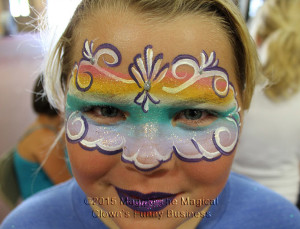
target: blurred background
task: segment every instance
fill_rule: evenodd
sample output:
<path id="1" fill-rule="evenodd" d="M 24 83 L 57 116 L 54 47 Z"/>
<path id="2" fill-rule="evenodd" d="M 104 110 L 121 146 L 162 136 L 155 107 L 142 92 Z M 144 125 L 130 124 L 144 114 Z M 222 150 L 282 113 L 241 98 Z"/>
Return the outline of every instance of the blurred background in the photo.
<path id="1" fill-rule="evenodd" d="M 72 14 L 80 0 L 0 0 L 0 156 L 15 146 L 19 139 L 28 127 L 35 119 L 35 115 L 32 109 L 32 100 L 31 93 L 33 89 L 34 81 L 41 72 L 44 58 L 50 42 L 54 42 L 62 32 Z M 0 199 L 0 223 L 10 210 Z M 40 31 L 39 27 L 43 28 L 45 25 L 49 25 L 51 34 L 56 36 L 49 36 L 49 32 Z"/>
<path id="2" fill-rule="evenodd" d="M 28 126 L 35 118 L 31 105 L 31 93 L 35 78 L 42 72 L 43 61 L 48 48 L 51 43 L 55 42 L 63 31 L 80 0 L 0 0 L 0 156 L 12 148 L 17 142 Z M 245 20 L 250 21 L 255 15 L 258 8 L 263 4 L 263 0 L 234 0 L 239 6 Z M 0 200 L 0 224 L 4 217 L 9 211 L 8 207 Z M 50 29 L 50 33 L 42 30 L 47 24 Z"/>

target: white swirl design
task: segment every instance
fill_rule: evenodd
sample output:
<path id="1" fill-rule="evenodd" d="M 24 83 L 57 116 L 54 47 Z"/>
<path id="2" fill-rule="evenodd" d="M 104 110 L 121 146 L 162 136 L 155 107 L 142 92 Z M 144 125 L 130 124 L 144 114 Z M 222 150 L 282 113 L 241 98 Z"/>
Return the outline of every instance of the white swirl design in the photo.
<path id="1" fill-rule="evenodd" d="M 230 125 L 230 127 L 225 127 L 225 126 L 217 128 L 211 135 L 210 137 L 207 136 L 206 141 L 201 140 L 201 144 L 195 137 L 185 144 L 174 144 L 173 148 L 175 153 L 181 160 L 191 162 L 196 162 L 202 160 L 212 161 L 217 159 L 223 155 L 230 155 L 234 151 L 238 141 L 238 137 L 239 129 L 238 125 L 234 119 L 228 118 L 226 119 L 231 123 L 226 123 L 226 125 Z M 202 145 L 208 145 L 210 149 L 209 151 Z M 225 138 L 227 144 L 224 146 Z M 228 135 L 226 139 L 224 135 Z M 223 137 L 220 136 L 223 135 Z"/>
<path id="2" fill-rule="evenodd" d="M 194 72 L 192 76 L 185 82 L 179 86 L 174 88 L 166 87 L 165 86 L 161 89 L 170 94 L 175 94 L 180 92 L 186 89 L 192 85 L 196 82 L 201 79 L 210 77 L 214 77 L 213 87 L 217 95 L 221 97 L 225 97 L 228 93 L 229 89 L 229 84 L 228 75 L 224 68 L 218 67 L 219 62 L 216 58 L 215 52 L 211 53 L 209 59 L 206 54 L 204 50 L 201 54 L 201 65 L 199 65 L 198 60 L 192 56 L 188 55 L 181 55 L 175 58 L 172 65 L 172 73 L 174 78 L 178 79 L 182 79 L 186 78 L 186 75 L 182 77 L 178 76 L 177 72 L 177 68 L 181 66 L 186 65 L 192 67 Z M 217 81 L 222 78 L 226 82 L 226 86 L 224 90 L 219 90 L 217 87 Z"/>
<path id="3" fill-rule="evenodd" d="M 157 167 L 162 163 L 167 161 L 171 159 L 172 153 L 171 147 L 168 151 L 168 153 L 162 152 L 161 152 L 156 148 L 155 144 L 154 144 L 149 145 L 148 143 L 148 146 L 142 146 L 133 154 L 128 153 L 125 150 L 122 154 L 122 160 L 125 162 L 134 164 L 135 167 L 141 170 L 146 171 L 151 170 Z M 127 144 L 128 150 L 132 149 L 129 144 L 128 146 Z"/>
<path id="4" fill-rule="evenodd" d="M 111 146 L 107 145 L 107 140 L 105 139 L 100 139 L 93 141 L 81 140 L 80 144 L 81 143 L 84 146 L 92 149 L 95 148 L 99 147 L 103 150 L 105 151 L 109 151 L 113 152 L 122 149 L 125 144 L 125 140 L 123 137 L 121 141 L 119 144 L 117 140 L 115 140 L 115 145 Z"/>
<path id="5" fill-rule="evenodd" d="M 79 141 L 83 138 L 85 137 L 86 131 L 86 122 L 83 117 L 79 116 L 78 117 L 79 112 L 73 112 L 69 117 L 67 123 L 66 134 L 69 140 L 74 141 Z M 73 126 L 77 123 L 81 124 L 80 125 L 79 130 L 75 131 L 78 133 L 72 134 L 69 129 L 70 127 L 68 126 Z M 77 128 L 74 129 L 78 129 L 78 126 Z"/>
<path id="6" fill-rule="evenodd" d="M 222 134 L 220 133 L 227 133 L 231 139 L 232 132 L 230 132 L 228 128 L 222 127 L 219 128 L 215 131 L 214 136 L 214 143 L 219 150 L 223 154 L 230 154 L 235 148 L 237 144 L 238 140 L 239 127 L 237 123 L 234 119 L 227 117 L 226 119 L 230 122 L 234 124 L 235 128 L 235 136 L 231 145 L 225 146 L 222 144 L 220 135 Z"/>
<path id="7" fill-rule="evenodd" d="M 89 125 L 88 123 L 83 116 L 80 116 L 79 112 L 76 111 L 71 114 L 68 119 L 67 124 L 66 132 L 67 140 L 72 143 L 80 143 L 80 146 L 85 149 L 91 150 L 91 151 L 96 149 L 100 152 L 104 154 L 114 154 L 122 152 L 123 146 L 124 146 L 126 141 L 125 141 L 124 137 L 116 135 L 117 134 L 111 133 L 107 133 L 108 136 L 112 136 L 108 139 L 109 138 L 105 137 L 95 140 L 86 140 L 88 139 L 89 131 Z M 79 128 L 73 125 L 76 123 L 81 123 L 80 128 Z M 70 133 L 75 131 L 75 134 Z M 92 133 L 93 136 L 96 133 Z"/>

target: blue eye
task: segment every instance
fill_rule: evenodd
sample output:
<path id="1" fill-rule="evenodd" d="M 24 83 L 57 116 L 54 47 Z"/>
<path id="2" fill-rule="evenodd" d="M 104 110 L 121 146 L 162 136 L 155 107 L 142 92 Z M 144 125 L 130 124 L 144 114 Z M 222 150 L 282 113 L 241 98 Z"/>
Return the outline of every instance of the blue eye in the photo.
<path id="1" fill-rule="evenodd" d="M 176 114 L 176 115 L 173 119 L 173 121 L 175 125 L 180 124 L 182 124 L 187 127 L 195 128 L 200 127 L 204 127 L 208 126 L 218 118 L 218 114 L 212 111 L 209 111 L 201 109 L 185 109 Z"/>
<path id="2" fill-rule="evenodd" d="M 126 120 L 126 113 L 117 108 L 112 106 L 91 106 L 83 109 L 83 113 L 87 115 L 87 116 L 95 121 L 100 124 L 106 124 L 104 125 L 114 124 L 120 121 Z"/>
<path id="3" fill-rule="evenodd" d="M 201 118 L 203 114 L 203 111 L 198 109 L 186 109 L 188 110 L 184 110 L 183 113 L 184 117 L 189 120 L 196 120 Z"/>

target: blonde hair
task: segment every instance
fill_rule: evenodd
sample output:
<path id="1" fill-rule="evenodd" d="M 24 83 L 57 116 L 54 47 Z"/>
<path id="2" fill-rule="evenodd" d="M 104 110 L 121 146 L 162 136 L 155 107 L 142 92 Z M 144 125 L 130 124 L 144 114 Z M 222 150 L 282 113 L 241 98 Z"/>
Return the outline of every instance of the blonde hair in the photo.
<path id="1" fill-rule="evenodd" d="M 121 9 L 131 9 L 135 12 L 140 13 L 147 19 L 152 19 L 167 20 L 189 14 L 206 16 L 212 20 L 216 20 L 227 35 L 232 47 L 234 53 L 235 59 L 236 72 L 239 90 L 242 96 L 242 107 L 245 109 L 249 108 L 255 84 L 255 78 L 258 73 L 257 68 L 257 56 L 255 47 L 251 39 L 244 21 L 237 8 L 231 0 L 83 0 L 79 5 L 65 31 L 56 45 L 54 49 L 50 54 L 46 68 L 44 72 L 45 76 L 45 89 L 49 99 L 55 107 L 63 110 L 66 90 L 69 76 L 74 63 L 72 58 L 73 56 L 73 49 L 76 37 L 76 30 L 82 21 L 101 10 L 110 8 Z"/>
<path id="2" fill-rule="evenodd" d="M 300 29 L 299 24 L 300 20 L 300 16 L 299 12 L 300 8 L 300 0 L 267 0 L 258 13 L 258 14 L 253 23 L 253 35 L 257 40 L 261 40 L 262 56 L 262 72 L 269 82 L 265 89 L 265 93 L 272 101 L 281 101 L 289 98 L 300 91 Z"/>

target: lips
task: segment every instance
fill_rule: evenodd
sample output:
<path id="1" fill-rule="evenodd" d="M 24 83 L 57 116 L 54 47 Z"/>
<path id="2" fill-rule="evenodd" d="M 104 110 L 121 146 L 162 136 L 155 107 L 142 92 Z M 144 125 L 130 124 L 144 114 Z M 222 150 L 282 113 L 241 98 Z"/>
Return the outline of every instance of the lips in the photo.
<path id="1" fill-rule="evenodd" d="M 116 190 L 120 198 L 121 202 L 121 204 L 123 204 L 135 211 L 145 212 L 154 211 L 158 211 L 163 209 L 168 205 L 170 204 L 177 194 L 173 194 L 160 192 L 153 192 L 148 194 L 144 194 L 136 191 L 125 190 L 115 187 Z"/>

